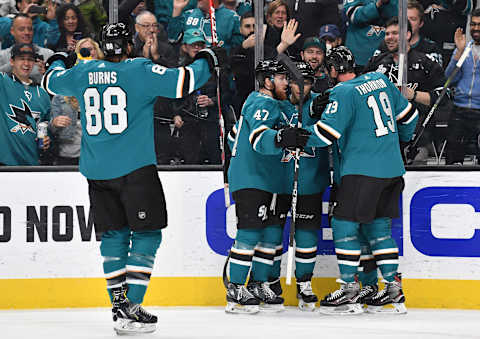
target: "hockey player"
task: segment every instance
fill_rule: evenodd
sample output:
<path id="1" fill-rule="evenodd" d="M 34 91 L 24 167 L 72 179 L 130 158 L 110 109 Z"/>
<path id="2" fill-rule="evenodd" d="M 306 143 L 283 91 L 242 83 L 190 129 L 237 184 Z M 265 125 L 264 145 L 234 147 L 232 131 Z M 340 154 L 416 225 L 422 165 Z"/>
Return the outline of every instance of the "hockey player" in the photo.
<path id="1" fill-rule="evenodd" d="M 145 58 L 127 59 L 131 49 L 129 28 L 121 22 L 104 26 L 101 32 L 101 44 L 106 60 L 96 60 L 80 61 L 73 69 L 74 59 L 62 53 L 55 54 L 47 61 L 50 66 L 41 83 L 49 93 L 76 97 L 81 106 L 82 143 L 79 170 L 88 180 L 90 201 L 97 233 L 102 232 L 100 251 L 104 259 L 103 266 L 113 309 L 114 330 L 120 334 L 153 332 L 156 328 L 157 317 L 149 313 L 141 306 L 151 275 L 156 253 L 162 239 L 161 229 L 167 227 L 167 215 L 164 194 L 155 166 L 156 162 L 153 133 L 153 104 L 157 96 L 179 98 L 192 92 L 203 85 L 213 73 L 213 67 L 225 57 L 220 50 L 204 49 L 197 54 L 195 62 L 188 66 L 171 69 L 158 65 Z"/>
<path id="2" fill-rule="evenodd" d="M 37 142 L 37 127 L 40 122 L 49 120 L 50 112 L 50 99 L 47 93 L 36 83 L 30 77 L 33 67 L 38 57 L 32 44 L 17 44 L 12 47 L 10 62 L 12 69 L 12 73 L 0 73 L 0 145 L 0 165 L 28 165 L 32 166 L 39 165 L 39 148 Z M 48 149 L 51 140 L 46 136 L 43 142 L 42 149 Z"/>
<path id="3" fill-rule="evenodd" d="M 276 211 L 276 193 L 284 191 L 286 168 L 281 162 L 284 148 L 303 147 L 308 137 L 304 130 L 289 126 L 286 118 L 282 113 L 279 101 L 287 98 L 286 92 L 288 84 L 286 67 L 277 61 L 265 60 L 258 64 L 255 71 L 260 90 L 251 93 L 243 106 L 240 119 L 229 135 L 229 141 L 232 148 L 232 157 L 228 173 L 230 188 L 234 199 L 237 218 L 237 233 L 235 241 L 230 251 L 230 281 L 227 287 L 227 300 L 226 313 L 255 313 L 259 311 L 259 303 L 263 309 L 277 311 L 283 309 L 283 298 L 278 297 L 271 289 L 267 280 L 273 263 L 276 251 L 275 244 L 280 243 L 283 221 Z M 248 289 L 245 284 L 253 260 L 260 265 L 250 277 Z"/>
<path id="4" fill-rule="evenodd" d="M 321 227 L 322 211 L 322 199 L 323 193 L 329 184 L 329 167 L 327 150 L 323 148 L 307 147 L 301 153 L 299 167 L 297 213 L 295 236 L 296 247 L 295 252 L 295 271 L 297 290 L 298 307 L 304 311 L 313 311 L 318 298 L 312 291 L 311 282 L 317 254 L 318 231 Z M 304 77 L 304 98 L 302 110 L 302 126 L 312 126 L 318 121 L 319 117 L 314 115 L 311 109 L 312 103 L 319 94 L 311 93 L 315 78 L 315 72 L 307 62 L 299 60 L 296 64 L 297 69 Z M 294 174 L 294 151 L 285 148 L 282 161 L 287 167 L 288 180 L 284 194 L 278 196 L 279 204 L 278 208 L 281 215 L 286 215 L 291 206 L 291 197 Z M 291 126 L 297 126 L 298 114 L 297 106 L 300 98 L 300 89 L 297 83 L 290 81 L 291 94 L 288 101 L 281 102 L 283 112 L 287 115 Z M 272 289 L 277 295 L 281 295 L 281 287 L 279 282 L 281 257 L 283 248 L 281 238 L 276 247 L 276 256 L 269 279 Z M 255 267 L 251 270 L 255 272 Z"/>
<path id="5" fill-rule="evenodd" d="M 327 146 L 336 141 L 341 155 L 339 168 L 340 183 L 336 193 L 337 201 L 333 214 L 332 227 L 336 254 L 340 272 L 340 289 L 327 295 L 321 302 L 320 312 L 331 314 L 352 314 L 364 312 L 358 301 L 359 293 L 358 272 L 361 250 L 359 239 L 360 226 L 368 240 L 377 264 L 386 283 L 386 288 L 367 301 L 368 305 L 378 309 L 387 304 L 393 304 L 397 312 L 406 313 L 400 275 L 397 271 L 398 265 L 398 248 L 391 234 L 391 219 L 398 216 L 398 200 L 404 186 L 403 175 L 405 170 L 400 152 L 399 139 L 406 142 L 411 139 L 419 114 L 383 73 L 368 73 L 356 78 L 354 58 L 350 51 L 344 47 L 334 48 L 327 59 L 327 64 L 333 78 L 337 78 L 339 84 L 332 89 L 329 102 L 322 114 L 321 120 L 307 130 L 313 131 L 306 146 Z"/>

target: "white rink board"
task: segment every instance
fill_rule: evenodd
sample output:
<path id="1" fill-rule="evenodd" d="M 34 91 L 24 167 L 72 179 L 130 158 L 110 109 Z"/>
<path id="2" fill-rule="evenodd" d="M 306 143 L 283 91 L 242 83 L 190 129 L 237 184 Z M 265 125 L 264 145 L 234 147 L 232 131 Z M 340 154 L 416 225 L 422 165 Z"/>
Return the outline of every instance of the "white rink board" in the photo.
<path id="1" fill-rule="evenodd" d="M 0 243 L 0 279 L 91 277 L 103 277 L 99 245 L 93 236 L 90 241 L 81 241 L 77 207 L 81 206 L 88 215 L 88 193 L 86 180 L 78 172 L 0 172 L 0 211 L 8 208 L 11 214 L 11 237 L 9 241 Z M 480 232 L 480 215 L 471 204 L 452 202 L 448 204 L 438 204 L 431 209 L 432 226 L 431 232 L 436 239 L 450 239 L 459 243 L 449 255 L 434 256 L 421 253 L 412 242 L 410 231 L 410 210 L 412 197 L 432 187 L 451 187 L 454 198 L 457 190 L 460 198 L 463 187 L 480 187 L 480 172 L 408 172 L 405 177 L 406 185 L 403 195 L 403 255 L 401 259 L 401 270 L 408 279 L 444 279 L 475 280 L 480 279 L 480 259 L 476 253 L 464 253 L 461 257 L 456 255 L 455 248 L 466 248 L 461 241 L 473 241 L 480 250 L 480 233 L 474 237 L 474 231 Z M 163 242 L 159 250 L 153 276 L 162 277 L 220 277 L 225 257 L 216 253 L 207 242 L 206 221 L 206 210 L 207 198 L 222 187 L 222 174 L 218 172 L 158 172 L 164 187 L 169 215 L 169 226 L 164 232 Z M 65 206 L 73 212 L 73 237 L 71 241 L 55 241 L 53 236 L 52 217 L 55 206 Z M 40 206 L 46 206 L 48 213 L 47 242 L 41 242 L 35 228 L 33 241 L 27 241 L 27 205 L 40 216 Z M 334 255 L 322 255 L 317 262 L 315 275 L 322 277 L 335 277 L 338 273 Z M 234 206 L 227 211 L 227 233 L 234 238 L 235 228 Z M 6 214 L 0 214 L 0 238 L 6 234 Z M 61 217 L 58 235 L 67 237 L 65 217 Z M 417 235 L 421 244 L 423 235 Z"/>

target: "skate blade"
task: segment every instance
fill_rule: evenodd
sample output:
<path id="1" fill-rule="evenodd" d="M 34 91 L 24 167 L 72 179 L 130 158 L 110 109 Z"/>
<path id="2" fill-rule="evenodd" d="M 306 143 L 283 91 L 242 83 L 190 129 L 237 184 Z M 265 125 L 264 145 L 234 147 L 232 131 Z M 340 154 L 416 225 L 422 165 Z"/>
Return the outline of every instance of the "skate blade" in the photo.
<path id="1" fill-rule="evenodd" d="M 260 306 L 260 311 L 268 313 L 274 313 L 281 312 L 285 310 L 285 308 L 283 304 L 266 304 L 262 303 Z"/>
<path id="2" fill-rule="evenodd" d="M 114 329 L 117 335 L 134 335 L 150 333 L 154 332 L 156 329 L 156 324 L 147 324 L 135 322 L 131 320 L 122 319 L 118 319 L 114 324 Z"/>
<path id="3" fill-rule="evenodd" d="M 361 304 L 345 304 L 347 305 L 333 306 L 320 306 L 319 308 L 319 312 L 323 314 L 330 315 L 351 315 L 365 313 Z"/>
<path id="4" fill-rule="evenodd" d="M 316 306 L 314 302 L 310 303 L 307 303 L 302 300 L 299 300 L 298 307 L 301 311 L 308 312 L 313 312 L 316 310 Z"/>
<path id="5" fill-rule="evenodd" d="M 254 314 L 259 312 L 259 305 L 242 305 L 232 302 L 227 302 L 227 307 L 226 305 L 225 311 L 226 313 L 239 314 Z"/>
<path id="6" fill-rule="evenodd" d="M 366 310 L 367 313 L 372 313 L 379 314 L 377 313 L 386 314 L 405 314 L 407 313 L 407 309 L 404 303 L 391 303 L 393 304 L 382 306 L 377 306 L 367 305 Z"/>

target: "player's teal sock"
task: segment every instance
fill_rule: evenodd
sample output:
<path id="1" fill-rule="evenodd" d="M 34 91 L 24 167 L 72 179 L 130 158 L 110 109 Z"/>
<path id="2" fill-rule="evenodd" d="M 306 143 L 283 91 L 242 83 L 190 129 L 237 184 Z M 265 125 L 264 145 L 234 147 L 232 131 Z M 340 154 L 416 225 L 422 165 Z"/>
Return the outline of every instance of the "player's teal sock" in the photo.
<path id="1" fill-rule="evenodd" d="M 359 223 L 340 219 L 333 217 L 332 222 L 333 235 L 337 260 L 339 267 L 341 279 L 346 282 L 354 282 L 358 269 L 361 251 L 360 244 L 358 237 L 359 227 Z"/>
<path id="2" fill-rule="evenodd" d="M 238 229 L 236 239 L 231 249 L 229 263 L 230 261 L 230 282 L 237 284 L 245 284 L 251 266 L 255 247 L 262 237 L 261 229 Z"/>
<path id="3" fill-rule="evenodd" d="M 366 238 L 363 233 L 364 229 L 363 223 L 360 227 L 359 239 L 361 246 L 361 253 L 359 271 L 359 280 L 363 286 L 370 285 L 377 285 L 378 283 L 377 267 L 375 261 L 375 259 L 371 251 L 370 246 Z"/>
<path id="4" fill-rule="evenodd" d="M 272 225 L 263 229 L 261 242 L 258 243 L 255 249 L 252 266 L 252 276 L 254 281 L 266 282 L 270 278 L 276 252 L 276 248 L 281 241 L 283 231 L 279 225 Z"/>
<path id="5" fill-rule="evenodd" d="M 100 251 L 103 258 L 103 268 L 107 283 L 107 289 L 111 301 L 114 300 L 110 289 L 120 287 L 125 283 L 126 277 L 126 265 L 130 242 L 130 232 L 129 228 L 124 228 L 120 230 L 107 231 L 102 234 L 101 240 Z"/>
<path id="6" fill-rule="evenodd" d="M 380 268 L 383 278 L 389 282 L 393 281 L 398 268 L 398 248 L 396 242 L 391 236 L 391 218 L 377 218 L 371 223 L 362 225 L 363 231 L 368 240 L 377 265 Z"/>
<path id="7" fill-rule="evenodd" d="M 295 254 L 295 275 L 297 279 L 302 278 L 305 274 L 309 274 L 313 273 L 314 267 L 316 262 L 317 250 L 318 236 L 316 230 L 311 230 L 297 229 L 295 232 L 296 249 Z"/>
<path id="8" fill-rule="evenodd" d="M 127 277 L 126 281 L 128 286 L 127 296 L 130 301 L 137 304 L 141 304 L 142 302 L 148 286 L 153 268 L 156 253 L 162 240 L 162 234 L 161 230 L 151 230 L 153 231 L 132 232 L 131 241 L 131 247 L 130 254 L 127 260 L 126 266 L 127 272 Z"/>

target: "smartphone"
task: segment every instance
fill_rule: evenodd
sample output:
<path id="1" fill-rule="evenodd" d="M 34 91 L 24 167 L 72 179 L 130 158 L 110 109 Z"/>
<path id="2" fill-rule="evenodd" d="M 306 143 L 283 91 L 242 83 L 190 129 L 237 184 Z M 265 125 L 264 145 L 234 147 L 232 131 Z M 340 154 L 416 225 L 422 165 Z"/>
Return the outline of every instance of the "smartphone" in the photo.
<path id="1" fill-rule="evenodd" d="M 28 12 L 34 14 L 47 14 L 47 8 L 43 6 L 33 5 L 29 8 Z"/>
<path id="2" fill-rule="evenodd" d="M 74 32 L 73 35 L 73 39 L 77 41 L 81 40 L 83 36 L 83 33 L 81 32 Z"/>

